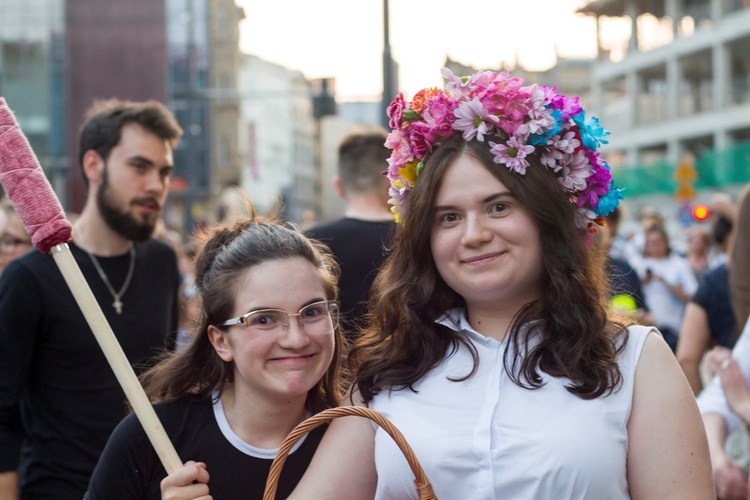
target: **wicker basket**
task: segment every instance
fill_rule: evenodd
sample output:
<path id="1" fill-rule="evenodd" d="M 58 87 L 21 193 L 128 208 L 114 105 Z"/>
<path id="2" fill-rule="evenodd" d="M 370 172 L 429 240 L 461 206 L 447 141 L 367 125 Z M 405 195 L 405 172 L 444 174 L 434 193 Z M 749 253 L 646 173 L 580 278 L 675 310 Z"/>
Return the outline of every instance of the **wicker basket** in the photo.
<path id="1" fill-rule="evenodd" d="M 290 433 L 282 444 L 271 466 L 267 480 L 263 500 L 275 500 L 280 474 L 289 452 L 294 445 L 301 437 L 317 427 L 336 418 L 344 416 L 358 416 L 370 419 L 376 423 L 392 437 L 404 455 L 415 477 L 415 482 L 419 500 L 436 500 L 432 487 L 414 453 L 402 434 L 394 425 L 378 412 L 364 407 L 352 406 L 343 406 L 322 411 L 297 425 Z"/>

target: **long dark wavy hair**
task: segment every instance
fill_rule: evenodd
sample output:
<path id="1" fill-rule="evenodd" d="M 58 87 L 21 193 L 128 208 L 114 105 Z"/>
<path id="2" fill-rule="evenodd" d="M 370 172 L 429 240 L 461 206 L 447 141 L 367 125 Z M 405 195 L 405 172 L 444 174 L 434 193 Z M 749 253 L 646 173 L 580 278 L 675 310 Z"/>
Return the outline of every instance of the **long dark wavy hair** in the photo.
<path id="1" fill-rule="evenodd" d="M 231 227 L 223 225 L 208 229 L 196 237 L 199 249 L 195 262 L 195 282 L 202 300 L 201 315 L 190 343 L 178 351 L 166 354 L 157 364 L 142 375 L 141 380 L 151 401 L 182 399 L 210 399 L 212 393 L 233 382 L 233 363 L 222 360 L 215 351 L 208 337 L 208 326 L 218 324 L 228 319 L 234 310 L 235 284 L 245 270 L 267 261 L 302 257 L 316 266 L 322 279 L 328 300 L 337 300 L 339 267 L 325 245 L 308 238 L 292 226 L 281 222 L 256 216 L 250 206 L 250 217 L 236 220 Z M 335 345 L 333 359 L 323 378 L 309 391 L 306 403 L 308 411 L 315 413 L 338 405 L 342 395 L 342 377 L 341 368 L 344 349 L 341 327 L 337 326 L 334 335 Z"/>
<path id="2" fill-rule="evenodd" d="M 466 142 L 457 134 L 434 151 L 405 203 L 389 256 L 377 276 L 371 293 L 367 323 L 362 336 L 350 352 L 349 364 L 362 397 L 367 401 L 382 390 L 401 390 L 411 387 L 462 343 L 474 356 L 474 368 L 463 380 L 474 375 L 478 359 L 476 350 L 460 333 L 435 323 L 448 309 L 465 306 L 464 299 L 444 282 L 435 265 L 430 245 L 435 197 L 446 169 L 463 154 L 477 159 L 515 195 L 534 220 L 540 235 L 543 272 L 542 296 L 524 306 L 515 316 L 508 335 L 508 347 L 513 345 L 514 356 L 506 346 L 504 364 L 514 383 L 531 390 L 543 386 L 541 373 L 569 379 L 568 391 L 583 399 L 594 399 L 616 390 L 622 380 L 616 358 L 627 341 L 627 329 L 607 317 L 606 286 L 599 255 L 586 242 L 576 224 L 576 210 L 559 185 L 558 178 L 533 155 L 527 157 L 530 163 L 525 175 L 510 172 L 506 167 L 494 164 L 487 144 L 474 140 Z M 540 341 L 532 346 L 528 340 L 535 335 Z"/>

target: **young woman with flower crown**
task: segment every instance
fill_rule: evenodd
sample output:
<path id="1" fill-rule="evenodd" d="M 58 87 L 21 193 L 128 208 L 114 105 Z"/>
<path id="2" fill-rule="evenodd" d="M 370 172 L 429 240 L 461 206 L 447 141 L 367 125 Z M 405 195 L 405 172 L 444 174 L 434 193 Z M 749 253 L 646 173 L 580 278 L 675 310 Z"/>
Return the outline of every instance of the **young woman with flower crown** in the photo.
<path id="1" fill-rule="evenodd" d="M 168 476 L 134 414 L 127 416 L 114 431 L 91 478 L 85 499 L 182 499 L 231 498 L 261 499 L 271 463 L 285 437 L 299 423 L 312 414 L 337 405 L 340 400 L 340 362 L 343 338 L 338 322 L 337 286 L 338 268 L 329 250 L 288 225 L 254 216 L 252 209 L 250 218 L 237 220 L 233 225 L 215 227 L 203 234 L 195 265 L 195 280 L 203 304 L 200 318 L 191 343 L 166 357 L 142 376 L 146 393 L 159 404 L 154 407 L 179 456 L 188 462 L 178 471 Z M 325 430 L 311 432 L 289 457 L 295 463 L 281 476 L 279 498 L 289 494 L 305 470 Z"/>
<path id="2" fill-rule="evenodd" d="M 504 73 L 482 72 L 459 79 L 445 69 L 446 90 L 424 89 L 408 104 L 399 95 L 389 109 L 392 131 L 386 144 L 393 149 L 389 172 L 398 225 L 391 252 L 373 287 L 368 324 L 349 357 L 355 380 L 346 404 L 365 405 L 383 414 L 401 430 L 422 464 L 438 498 L 714 498 L 705 434 L 692 393 L 669 348 L 654 328 L 621 325 L 608 319 L 602 270 L 589 240 L 596 223 L 617 204 L 621 192 L 613 186 L 609 168 L 596 151 L 607 134 L 593 117 L 589 121 L 577 101 L 544 86 L 528 85 Z M 418 498 L 409 467 L 390 437 L 364 419 L 349 417 L 333 422 L 292 498 Z"/>

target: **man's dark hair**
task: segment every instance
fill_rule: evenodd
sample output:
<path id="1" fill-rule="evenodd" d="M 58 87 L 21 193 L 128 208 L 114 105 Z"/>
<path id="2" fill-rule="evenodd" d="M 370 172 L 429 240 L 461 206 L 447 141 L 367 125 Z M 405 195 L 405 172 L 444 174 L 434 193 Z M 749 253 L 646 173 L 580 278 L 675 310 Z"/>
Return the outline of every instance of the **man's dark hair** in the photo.
<path id="1" fill-rule="evenodd" d="M 712 235 L 715 243 L 721 246 L 725 245 L 730 234 L 732 230 L 733 224 L 731 220 L 721 215 L 715 222 L 712 227 Z"/>
<path id="2" fill-rule="evenodd" d="M 388 167 L 387 160 L 392 152 L 385 145 L 387 134 L 385 130 L 376 128 L 353 133 L 345 137 L 339 145 L 338 154 L 338 172 L 342 187 L 345 193 L 350 192 L 365 192 L 375 190 L 386 190 L 385 183 L 385 177 L 383 173 Z"/>
<path id="3" fill-rule="evenodd" d="M 83 157 L 88 150 L 95 150 L 103 160 L 107 160 L 113 148 L 120 142 L 122 129 L 127 124 L 134 123 L 139 125 L 149 132 L 170 143 L 174 150 L 183 132 L 171 111 L 163 104 L 154 100 L 139 102 L 127 101 L 116 99 L 96 100 L 92 106 L 87 112 L 82 125 L 79 130 L 79 143 L 78 158 L 79 164 L 83 169 Z M 84 180 L 88 186 L 88 180 L 84 173 Z"/>

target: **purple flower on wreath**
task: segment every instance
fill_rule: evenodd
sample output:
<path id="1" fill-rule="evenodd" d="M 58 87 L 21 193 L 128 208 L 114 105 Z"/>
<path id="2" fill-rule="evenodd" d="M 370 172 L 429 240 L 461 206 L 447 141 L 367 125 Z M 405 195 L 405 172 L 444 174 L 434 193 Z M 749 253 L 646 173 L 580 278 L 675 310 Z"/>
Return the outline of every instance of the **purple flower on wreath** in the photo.
<path id="1" fill-rule="evenodd" d="M 543 88 L 552 108 L 561 111 L 562 120 L 566 121 L 572 117 L 580 113 L 583 109 L 580 105 L 578 96 L 570 97 L 556 92 L 556 87 L 549 87 L 542 85 L 541 87 Z"/>

